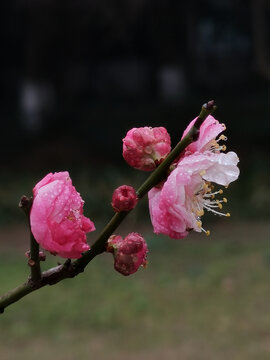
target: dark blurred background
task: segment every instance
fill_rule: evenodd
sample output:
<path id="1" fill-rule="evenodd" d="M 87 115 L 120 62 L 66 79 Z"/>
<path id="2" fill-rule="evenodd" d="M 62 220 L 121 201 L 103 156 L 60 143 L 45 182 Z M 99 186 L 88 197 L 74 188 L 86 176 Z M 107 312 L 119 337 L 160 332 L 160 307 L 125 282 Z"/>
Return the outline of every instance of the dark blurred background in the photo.
<path id="1" fill-rule="evenodd" d="M 112 167 L 128 173 L 121 156 L 122 140 L 128 128 L 142 126 L 165 126 L 171 135 L 173 144 L 177 142 L 188 122 L 197 115 L 202 104 L 207 100 L 214 99 L 219 108 L 215 116 L 227 125 L 228 148 L 237 151 L 241 160 L 242 177 L 249 185 L 238 187 L 244 198 L 257 191 L 263 200 L 256 203 L 257 195 L 253 195 L 249 208 L 258 211 L 257 207 L 262 207 L 261 216 L 270 205 L 268 162 L 269 152 L 268 135 L 270 128 L 270 77 L 269 26 L 270 6 L 268 0 L 225 0 L 191 1 L 129 0 L 122 1 L 78 0 L 53 1 L 49 0 L 15 0 L 1 2 L 0 23 L 1 54 L 0 61 L 0 100 L 2 135 L 0 144 L 2 184 L 7 183 L 26 176 L 33 179 L 29 191 L 35 182 L 48 171 L 70 170 L 73 175 L 88 171 L 92 181 L 105 177 L 103 170 L 110 177 Z M 258 189 L 258 183 L 263 190 Z"/>
<path id="2" fill-rule="evenodd" d="M 1 56 L 0 60 L 1 84 L 0 90 L 2 134 L 1 145 L 2 165 L 26 168 L 39 168 L 78 164 L 82 161 L 90 163 L 98 161 L 121 161 L 121 139 L 131 126 L 162 125 L 167 127 L 173 139 L 177 140 L 188 121 L 197 114 L 202 103 L 209 99 L 214 98 L 220 110 L 215 115 L 227 124 L 236 147 L 240 145 L 249 149 L 255 143 L 262 146 L 269 130 L 270 66 L 269 41 L 269 2 L 265 0 L 249 1 L 240 0 L 176 1 L 127 0 L 123 1 L 77 0 L 54 1 L 46 0 L 1 1 Z"/>

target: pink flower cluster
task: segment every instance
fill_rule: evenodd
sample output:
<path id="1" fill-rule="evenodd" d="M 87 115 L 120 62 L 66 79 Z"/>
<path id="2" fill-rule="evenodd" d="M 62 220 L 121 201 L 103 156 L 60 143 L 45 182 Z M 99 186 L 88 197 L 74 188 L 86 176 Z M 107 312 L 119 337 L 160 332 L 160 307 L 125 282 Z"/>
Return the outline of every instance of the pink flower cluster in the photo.
<path id="1" fill-rule="evenodd" d="M 123 140 L 123 156 L 127 163 L 131 166 L 137 169 L 145 171 L 150 171 L 156 168 L 165 157 L 167 156 L 171 149 L 171 142 L 170 137 L 167 131 L 164 127 L 157 127 L 153 128 L 149 127 L 143 127 L 139 128 L 134 128 L 128 131 L 128 132 Z"/>
<path id="2" fill-rule="evenodd" d="M 217 215 L 230 216 L 230 214 L 222 212 L 223 203 L 227 202 L 227 198 L 218 196 L 223 193 L 223 189 L 215 189 L 214 183 L 226 187 L 238 178 L 239 170 L 237 165 L 239 160 L 235 152 L 225 153 L 226 146 L 219 143 L 227 138 L 219 134 L 225 130 L 225 125 L 219 123 L 213 116 L 208 116 L 201 126 L 198 139 L 187 147 L 171 169 L 170 173 L 163 183 L 151 189 L 148 194 L 151 219 L 155 233 L 161 233 L 177 239 L 184 238 L 192 230 L 209 234 L 202 226 L 202 219 L 205 209 Z M 83 200 L 73 185 L 68 172 L 60 172 L 46 175 L 33 189 L 34 197 L 30 215 L 31 230 L 37 242 L 45 249 L 64 258 L 80 258 L 84 252 L 90 249 L 86 241 L 86 233 L 93 231 L 95 227 L 92 221 L 83 215 Z M 152 170 L 164 160 L 171 150 L 170 137 L 165 128 L 161 127 L 157 128 L 144 127 L 131 129 L 123 140 L 123 156 L 130 165 L 138 169 L 147 171 Z M 139 267 L 146 264 L 147 246 L 145 241 L 138 233 L 131 233 L 125 238 L 113 235 L 108 241 L 107 251 L 114 253 L 115 269 L 125 275 L 135 273 Z M 112 199 L 112 207 L 116 212 L 129 211 L 135 207 L 138 201 L 136 192 L 131 186 L 123 185 L 114 191 Z M 195 123 L 195 118 L 183 133 L 183 138 Z"/>
<path id="3" fill-rule="evenodd" d="M 30 215 L 31 230 L 36 241 L 45 249 L 64 258 L 80 258 L 83 251 L 89 250 L 89 246 L 86 242 L 86 233 L 93 231 L 95 227 L 92 221 L 83 215 L 83 206 L 84 202 L 79 194 L 73 185 L 68 172 L 58 172 L 60 173 L 49 174 L 42 179 L 33 189 L 34 197 Z"/>
<path id="4" fill-rule="evenodd" d="M 201 126 L 198 140 L 187 147 L 176 165 L 176 167 L 170 174 L 162 186 L 151 189 L 148 194 L 151 219 L 155 233 L 161 233 L 177 239 L 184 238 L 192 230 L 199 232 L 204 231 L 207 235 L 211 232 L 205 230 L 202 226 L 202 222 L 201 218 L 206 210 L 218 215 L 230 216 L 230 214 L 221 212 L 223 204 L 227 202 L 226 198 L 217 199 L 216 197 L 224 192 L 222 189 L 215 190 L 213 183 L 227 187 L 230 183 L 238 178 L 239 174 L 239 170 L 237 166 L 239 160 L 235 152 L 223 153 L 226 149 L 225 145 L 219 145 L 220 140 L 226 140 L 226 136 L 222 135 L 217 139 L 216 138 L 225 128 L 224 124 L 220 124 L 213 116 L 208 116 Z M 183 137 L 185 136 L 192 126 L 196 119 L 194 119 L 184 132 Z"/>
<path id="5" fill-rule="evenodd" d="M 107 246 L 107 251 L 112 252 L 115 260 L 114 265 L 115 269 L 122 274 L 126 276 L 132 274 L 136 272 L 140 266 L 146 266 L 146 258 L 148 251 L 147 245 L 143 237 L 137 233 L 130 233 L 123 239 L 121 236 L 113 235 L 109 238 Z"/>

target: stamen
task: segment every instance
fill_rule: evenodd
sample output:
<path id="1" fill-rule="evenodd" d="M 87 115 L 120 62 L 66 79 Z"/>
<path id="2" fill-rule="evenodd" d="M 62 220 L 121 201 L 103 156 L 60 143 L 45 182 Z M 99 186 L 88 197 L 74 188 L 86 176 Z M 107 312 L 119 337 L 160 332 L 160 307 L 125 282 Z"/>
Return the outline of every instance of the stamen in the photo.
<path id="1" fill-rule="evenodd" d="M 213 140 L 211 143 L 210 147 L 210 151 L 214 152 L 215 153 L 221 151 L 226 151 L 226 146 L 224 145 L 219 145 L 219 141 L 222 140 L 226 141 L 227 139 L 227 137 L 223 135 L 221 135 L 217 140 Z"/>
<path id="2" fill-rule="evenodd" d="M 201 218 L 204 214 L 205 209 L 213 214 L 221 216 L 230 217 L 230 213 L 224 213 L 217 210 L 224 208 L 223 207 L 222 203 L 227 203 L 227 198 L 224 197 L 220 199 L 216 199 L 216 195 L 220 195 L 223 194 L 223 190 L 221 189 L 214 191 L 214 185 L 210 182 L 204 180 L 200 188 L 197 192 L 193 198 L 192 203 L 192 211 L 196 218 L 196 223 L 198 228 L 208 236 L 210 235 L 210 231 L 203 228 Z M 200 173 L 202 174 L 205 172 L 203 171 Z"/>
<path id="3" fill-rule="evenodd" d="M 210 230 L 206 230 L 200 226 L 201 230 L 207 235 L 205 236 L 209 236 L 210 234 Z"/>
<path id="4" fill-rule="evenodd" d="M 205 205 L 205 207 L 207 210 L 212 212 L 217 215 L 229 217 L 231 215 L 228 213 L 226 214 L 219 212 L 215 210 L 211 207 Z"/>
<path id="5" fill-rule="evenodd" d="M 218 200 L 216 200 L 216 202 L 219 208 L 222 209 L 222 205 L 220 201 Z"/>
<path id="6" fill-rule="evenodd" d="M 220 135 L 219 139 L 216 141 L 220 141 L 221 140 L 226 141 L 227 139 L 227 137 L 226 136 L 222 134 L 223 135 Z"/>
<path id="7" fill-rule="evenodd" d="M 205 194 L 204 197 L 209 197 L 213 198 L 213 194 L 215 198 L 216 193 L 217 194 L 223 194 L 223 190 L 221 188 L 220 190 L 213 193 Z"/>

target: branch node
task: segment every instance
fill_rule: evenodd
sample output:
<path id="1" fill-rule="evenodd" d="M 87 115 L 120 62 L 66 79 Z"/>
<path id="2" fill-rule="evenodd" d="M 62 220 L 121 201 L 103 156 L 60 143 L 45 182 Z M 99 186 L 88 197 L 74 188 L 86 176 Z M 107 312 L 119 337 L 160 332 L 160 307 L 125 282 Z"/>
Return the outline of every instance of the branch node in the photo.
<path id="1" fill-rule="evenodd" d="M 64 262 L 63 267 L 64 269 L 68 269 L 70 267 L 71 263 L 71 259 L 68 259 Z"/>
<path id="2" fill-rule="evenodd" d="M 34 260 L 30 258 L 28 261 L 28 265 L 31 267 L 35 266 L 35 264 L 36 264 Z"/>

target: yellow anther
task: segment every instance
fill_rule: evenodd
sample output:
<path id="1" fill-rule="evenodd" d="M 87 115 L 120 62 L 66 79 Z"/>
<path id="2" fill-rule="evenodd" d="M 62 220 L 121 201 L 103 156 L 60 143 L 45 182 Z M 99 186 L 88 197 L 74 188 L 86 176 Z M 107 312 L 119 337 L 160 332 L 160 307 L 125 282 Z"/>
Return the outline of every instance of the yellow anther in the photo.
<path id="1" fill-rule="evenodd" d="M 203 190 L 208 190 L 208 186 L 205 182 L 203 185 Z"/>
<path id="2" fill-rule="evenodd" d="M 227 203 L 227 198 L 224 197 L 223 200 L 224 203 Z"/>
<path id="3" fill-rule="evenodd" d="M 223 145 L 221 149 L 222 151 L 226 151 L 227 148 L 226 145 Z"/>
<path id="4" fill-rule="evenodd" d="M 224 131 L 225 129 L 226 131 L 226 126 L 223 122 L 221 125 L 222 125 Z"/>
<path id="5" fill-rule="evenodd" d="M 204 215 L 204 211 L 202 208 L 201 210 L 197 210 L 196 214 L 197 212 L 197 216 L 203 216 Z"/>
<path id="6" fill-rule="evenodd" d="M 202 225 L 202 222 L 201 221 L 197 221 L 197 225 L 200 229 Z"/>
<path id="7" fill-rule="evenodd" d="M 210 234 L 210 230 L 206 230 L 208 231 L 205 231 L 206 236 L 209 236 Z"/>
<path id="8" fill-rule="evenodd" d="M 226 136 L 222 134 L 219 138 L 219 140 L 223 140 L 226 141 L 227 139 L 227 137 Z"/>
<path id="9" fill-rule="evenodd" d="M 221 189 L 219 189 L 219 194 L 223 194 L 223 190 Z"/>
<path id="10" fill-rule="evenodd" d="M 214 199 L 215 198 L 215 194 L 212 194 L 211 197 L 211 199 Z"/>
<path id="11" fill-rule="evenodd" d="M 216 201 L 219 208 L 220 209 L 222 209 L 222 205 L 218 200 Z"/>
<path id="12" fill-rule="evenodd" d="M 230 217 L 231 216 L 230 213 L 226 213 L 226 217 Z"/>

